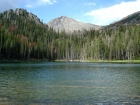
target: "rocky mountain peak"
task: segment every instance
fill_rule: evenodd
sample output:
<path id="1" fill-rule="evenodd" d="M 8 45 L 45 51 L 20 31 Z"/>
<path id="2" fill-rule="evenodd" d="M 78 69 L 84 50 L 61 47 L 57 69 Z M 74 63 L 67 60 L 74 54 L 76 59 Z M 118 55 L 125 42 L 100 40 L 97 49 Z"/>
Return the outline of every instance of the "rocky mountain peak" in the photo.
<path id="1" fill-rule="evenodd" d="M 93 29 L 97 30 L 101 28 L 101 26 L 96 25 L 87 23 L 83 23 L 73 19 L 66 16 L 62 16 L 57 18 L 56 18 L 49 22 L 48 25 L 48 26 L 52 28 L 56 31 L 59 32 L 57 31 L 61 32 L 59 31 L 65 31 L 67 33 L 71 33 L 75 31 L 79 31 L 80 30 L 81 31 L 85 29 L 88 30 Z"/>
<path id="2" fill-rule="evenodd" d="M 67 16 L 61 16 L 60 19 L 62 19 L 69 18 Z"/>

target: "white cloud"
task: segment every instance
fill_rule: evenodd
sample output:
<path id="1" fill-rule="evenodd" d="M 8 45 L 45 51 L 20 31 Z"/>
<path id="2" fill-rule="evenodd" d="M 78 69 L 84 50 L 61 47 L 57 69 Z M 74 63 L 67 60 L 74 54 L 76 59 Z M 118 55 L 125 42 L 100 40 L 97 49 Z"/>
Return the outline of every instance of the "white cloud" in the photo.
<path id="1" fill-rule="evenodd" d="M 88 3 L 84 3 L 85 6 L 95 6 L 96 4 L 97 3 L 90 2 Z"/>
<path id="2" fill-rule="evenodd" d="M 43 3 L 48 4 L 52 4 L 56 2 L 56 0 L 39 0 L 40 4 L 45 4 Z"/>
<path id="3" fill-rule="evenodd" d="M 135 12 L 140 11 L 140 0 L 136 0 L 136 1 L 123 2 L 119 4 L 117 4 L 113 6 L 105 8 L 102 8 L 97 10 L 93 10 L 84 14 L 85 16 L 92 17 L 92 23 L 100 25 L 105 25 L 110 24 L 110 23 L 120 19 L 126 16 Z"/>
<path id="4" fill-rule="evenodd" d="M 26 5 L 27 8 L 32 8 L 32 6 L 30 5 Z"/>
<path id="5" fill-rule="evenodd" d="M 35 1 L 32 0 L 27 1 L 31 3 L 29 3 L 25 6 L 28 8 L 37 7 L 37 6 L 48 5 L 46 4 L 51 5 L 57 2 L 56 0 L 35 0 L 37 1 L 33 0 Z"/>

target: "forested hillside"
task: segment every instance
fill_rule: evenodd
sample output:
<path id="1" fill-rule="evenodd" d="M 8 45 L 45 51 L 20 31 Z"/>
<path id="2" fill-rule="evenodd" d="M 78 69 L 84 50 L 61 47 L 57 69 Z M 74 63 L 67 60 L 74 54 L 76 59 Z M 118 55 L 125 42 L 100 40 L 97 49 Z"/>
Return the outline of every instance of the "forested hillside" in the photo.
<path id="1" fill-rule="evenodd" d="M 98 60 L 116 60 L 129 59 L 127 60 L 136 59 L 140 59 L 140 26 L 135 24 L 125 25 L 120 25 L 116 28 L 108 28 L 101 30 L 96 30 L 92 29 L 89 31 L 85 30 L 84 32 L 75 32 L 71 35 L 67 35 L 64 31 L 62 32 L 57 33 L 42 22 L 34 15 L 30 13 L 23 9 L 18 9 L 14 10 L 5 11 L 5 12 L 0 14 L 0 56 L 1 60 L 22 60 L 35 59 L 62 60 Z"/>

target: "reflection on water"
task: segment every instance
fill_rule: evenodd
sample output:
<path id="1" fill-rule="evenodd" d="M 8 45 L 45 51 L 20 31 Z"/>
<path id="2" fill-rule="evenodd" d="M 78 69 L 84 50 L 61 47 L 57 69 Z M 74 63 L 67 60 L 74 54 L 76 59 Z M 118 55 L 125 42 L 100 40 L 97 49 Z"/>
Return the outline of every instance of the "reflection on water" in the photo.
<path id="1" fill-rule="evenodd" d="M 54 104 L 59 105 L 57 104 L 80 105 L 90 104 L 93 105 L 140 105 L 140 64 L 122 64 L 100 63 L 77 63 L 45 62 L 36 63 L 1 63 L 0 66 L 0 105 L 50 105 Z"/>

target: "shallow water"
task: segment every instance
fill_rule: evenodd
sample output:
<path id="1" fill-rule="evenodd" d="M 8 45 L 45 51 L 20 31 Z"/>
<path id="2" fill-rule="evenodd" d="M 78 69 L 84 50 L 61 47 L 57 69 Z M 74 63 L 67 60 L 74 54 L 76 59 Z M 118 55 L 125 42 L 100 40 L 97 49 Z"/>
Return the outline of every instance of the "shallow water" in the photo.
<path id="1" fill-rule="evenodd" d="M 49 62 L 30 62 L 26 63 L 1 63 L 0 66 L 0 105 L 60 105 L 115 105 L 140 105 L 140 64 L 126 64 L 104 63 L 81 63 Z"/>

